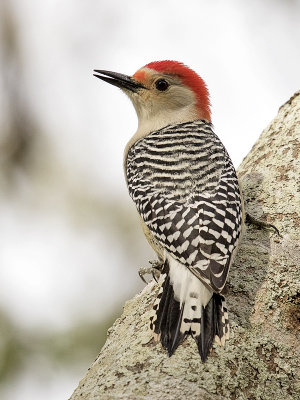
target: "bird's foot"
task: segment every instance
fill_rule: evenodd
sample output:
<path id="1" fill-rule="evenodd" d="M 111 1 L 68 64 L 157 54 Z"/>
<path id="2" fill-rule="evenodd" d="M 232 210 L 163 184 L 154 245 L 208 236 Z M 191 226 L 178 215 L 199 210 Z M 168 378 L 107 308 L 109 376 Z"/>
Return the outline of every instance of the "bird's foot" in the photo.
<path id="1" fill-rule="evenodd" d="M 279 231 L 277 227 L 274 225 L 257 219 L 252 216 L 248 213 L 246 213 L 246 217 L 245 221 L 247 224 L 251 224 L 255 226 L 259 229 L 270 229 L 270 228 L 274 230 L 278 236 L 281 236 Z"/>
<path id="2" fill-rule="evenodd" d="M 144 275 L 151 274 L 154 280 L 157 282 L 161 271 L 163 266 L 163 264 L 161 261 L 157 260 L 153 260 L 148 262 L 152 265 L 151 266 L 147 268 L 143 267 L 140 268 L 138 272 L 140 277 L 144 283 L 145 282 L 147 284 L 149 283 L 145 280 Z"/>

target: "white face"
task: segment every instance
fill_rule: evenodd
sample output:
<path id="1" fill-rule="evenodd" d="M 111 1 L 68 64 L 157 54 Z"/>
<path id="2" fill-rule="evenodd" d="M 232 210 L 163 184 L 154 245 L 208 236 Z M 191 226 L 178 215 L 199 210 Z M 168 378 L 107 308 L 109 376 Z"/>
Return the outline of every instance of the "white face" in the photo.
<path id="1" fill-rule="evenodd" d="M 146 73 L 142 83 L 146 89 L 141 89 L 135 92 L 124 90 L 131 100 L 137 113 L 139 121 L 139 128 L 157 129 L 167 124 L 188 121 L 197 118 L 196 99 L 192 90 L 182 84 L 178 77 L 171 76 L 151 72 Z"/>

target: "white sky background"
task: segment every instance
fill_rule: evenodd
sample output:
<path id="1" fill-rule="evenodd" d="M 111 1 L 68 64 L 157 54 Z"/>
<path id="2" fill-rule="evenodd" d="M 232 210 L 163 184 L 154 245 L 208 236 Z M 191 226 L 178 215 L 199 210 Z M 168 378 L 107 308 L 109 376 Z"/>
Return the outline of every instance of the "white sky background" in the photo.
<path id="1" fill-rule="evenodd" d="M 172 59 L 184 62 L 199 73 L 206 82 L 211 93 L 212 117 L 216 132 L 223 142 L 237 167 L 249 151 L 261 132 L 277 114 L 278 109 L 299 87 L 300 2 L 295 0 L 233 1 L 166 1 L 66 0 L 12 0 L 22 38 L 22 52 L 24 65 L 23 78 L 30 95 L 31 108 L 70 181 L 84 179 L 101 196 L 118 198 L 122 204 L 128 204 L 128 212 L 133 214 L 134 210 L 126 190 L 123 174 L 123 148 L 136 129 L 137 121 L 133 107 L 121 91 L 93 77 L 92 69 L 104 69 L 131 74 L 150 61 Z M 111 303 L 120 292 L 123 297 L 137 286 L 138 275 L 133 271 L 129 278 L 122 276 L 121 257 L 115 250 L 112 236 L 105 238 L 105 232 L 95 232 L 92 228 L 82 231 L 73 226 L 64 216 L 60 207 L 44 214 L 44 208 L 22 203 L 22 198 L 2 204 L 0 232 L 2 247 L 0 254 L 2 269 L 0 276 L 2 283 L 0 301 L 10 308 L 13 315 L 27 325 L 48 323 L 49 328 L 69 325 L 71 318 L 78 319 L 81 312 L 96 316 L 100 302 Z M 76 379 L 68 389 L 58 381 L 56 394 L 40 393 L 34 383 L 26 387 L 28 398 L 66 398 L 77 384 Z M 100 261 L 106 260 L 107 269 L 99 271 Z M 26 399 L 16 393 L 9 399 Z M 137 269 L 143 261 L 142 257 L 135 262 Z M 14 293 L 22 297 L 21 303 Z M 106 284 L 99 290 L 102 281 Z"/>

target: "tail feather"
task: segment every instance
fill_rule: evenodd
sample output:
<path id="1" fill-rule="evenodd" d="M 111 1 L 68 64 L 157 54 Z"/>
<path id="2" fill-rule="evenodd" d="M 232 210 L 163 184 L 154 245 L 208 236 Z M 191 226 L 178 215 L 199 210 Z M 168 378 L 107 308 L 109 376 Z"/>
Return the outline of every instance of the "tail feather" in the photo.
<path id="1" fill-rule="evenodd" d="M 184 309 L 184 305 L 180 311 L 180 315 L 177 314 L 176 318 L 173 319 L 173 324 L 172 324 L 174 328 L 173 332 L 170 332 L 171 336 L 170 334 L 171 339 L 168 348 L 168 353 L 170 357 L 175 351 L 179 345 L 180 344 L 184 341 L 186 335 L 183 335 L 180 331 L 181 322 Z M 175 314 L 174 312 L 174 316 L 175 318 Z"/>
<path id="2" fill-rule="evenodd" d="M 227 307 L 226 302 L 224 296 L 223 296 L 219 294 L 214 294 L 216 306 L 217 314 L 217 327 L 216 336 L 217 336 L 219 340 L 221 345 L 223 346 L 225 345 L 225 341 L 229 339 L 229 323 Z"/>
<path id="3" fill-rule="evenodd" d="M 174 282 L 174 272 L 170 271 L 170 264 L 166 259 L 159 281 L 161 288 L 153 307 L 154 312 L 150 319 L 151 321 L 150 327 L 154 332 L 154 336 L 156 340 L 160 340 L 163 346 L 168 351 L 169 357 L 173 354 L 177 348 L 185 339 L 189 333 L 196 341 L 202 361 L 205 362 L 212 346 L 214 341 L 222 345 L 225 345 L 225 340 L 229 338 L 229 326 L 227 310 L 225 300 L 223 296 L 210 291 L 192 274 L 183 266 L 180 267 L 184 268 L 184 275 L 179 276 L 179 280 Z"/>
<path id="4" fill-rule="evenodd" d="M 160 301 L 160 306 L 157 311 L 157 321 L 155 333 L 157 333 L 164 332 L 167 325 L 168 316 L 170 307 L 174 296 L 172 292 L 172 288 L 170 284 L 169 283 L 169 276 L 166 276 L 166 279 L 163 286 L 163 290 L 162 295 Z"/>
<path id="5" fill-rule="evenodd" d="M 205 362 L 213 343 L 214 339 L 216 335 L 216 315 L 215 304 L 212 297 L 206 307 L 202 307 L 201 318 L 201 332 L 200 336 L 196 337 L 195 338 L 202 361 Z"/>
<path id="6" fill-rule="evenodd" d="M 229 323 L 225 299 L 221 294 L 214 293 L 212 297 L 206 307 L 202 307 L 201 328 L 201 332 L 200 336 L 194 338 L 197 343 L 199 352 L 201 357 L 202 361 L 205 362 L 212 346 L 214 341 L 219 344 L 223 346 L 225 345 L 225 340 L 229 338 Z"/>
<path id="7" fill-rule="evenodd" d="M 160 340 L 164 348 L 168 350 L 169 357 L 173 354 L 177 348 L 184 340 L 186 335 L 183 335 L 180 329 L 184 307 L 180 307 L 180 303 L 175 299 L 173 287 L 170 282 L 169 269 L 168 261 L 166 260 L 161 274 L 159 282 L 162 286 L 155 303 L 153 307 L 154 313 L 150 318 L 151 322 L 150 326 L 153 331 L 156 338 Z"/>
<path id="8" fill-rule="evenodd" d="M 217 304 L 215 300 L 218 295 L 214 294 L 206 306 L 207 307 L 202 306 L 201 317 L 201 332 L 200 336 L 196 337 L 195 338 L 202 361 L 205 362 L 216 336 L 218 329 L 218 308 Z"/>

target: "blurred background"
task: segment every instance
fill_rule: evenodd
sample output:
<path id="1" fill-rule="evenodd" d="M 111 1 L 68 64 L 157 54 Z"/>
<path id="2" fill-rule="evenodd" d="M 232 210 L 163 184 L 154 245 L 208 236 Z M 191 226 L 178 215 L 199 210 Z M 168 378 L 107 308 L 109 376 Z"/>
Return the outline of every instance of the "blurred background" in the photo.
<path id="1" fill-rule="evenodd" d="M 279 108 L 299 87 L 300 2 L 296 0 L 210 1 L 198 0 L 183 2 L 153 0 L 124 2 L 113 0 L 0 0 L 0 315 L 0 398 L 4 400 L 67 399 L 99 352 L 105 341 L 107 329 L 121 313 L 124 302 L 144 287 L 137 273 L 137 269 L 155 257 L 142 235 L 134 207 L 127 193 L 122 168 L 124 146 L 135 131 L 137 122 L 134 110 L 128 99 L 119 90 L 92 77 L 94 67 L 130 74 L 152 60 L 173 59 L 185 62 L 202 76 L 210 89 L 215 130 L 224 143 L 237 167 L 249 151 L 261 132 L 275 116 Z"/>

